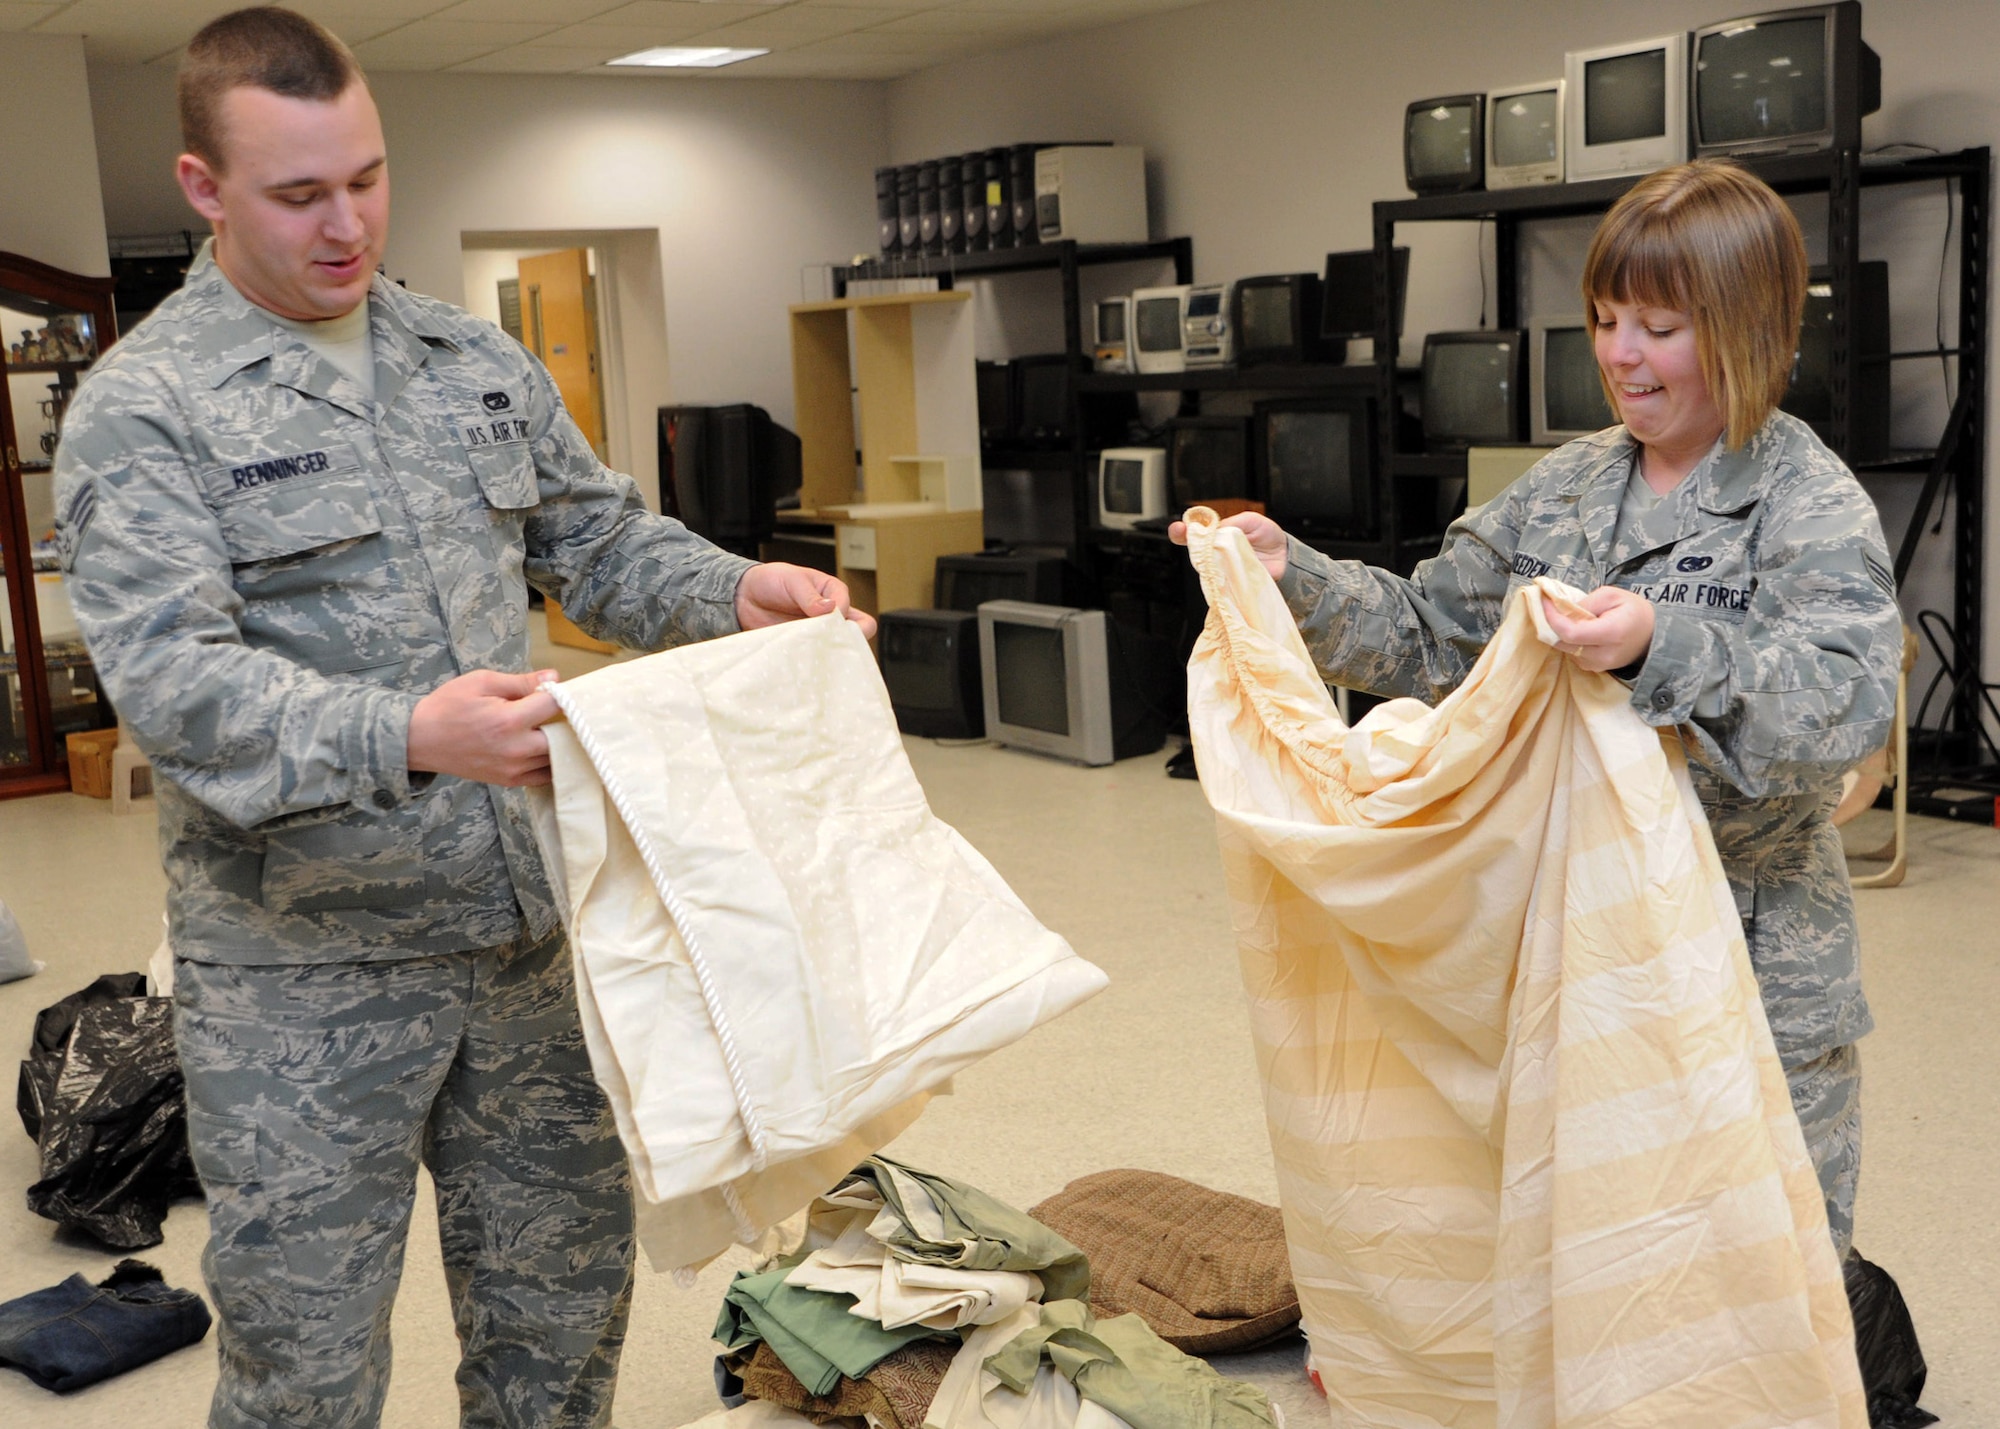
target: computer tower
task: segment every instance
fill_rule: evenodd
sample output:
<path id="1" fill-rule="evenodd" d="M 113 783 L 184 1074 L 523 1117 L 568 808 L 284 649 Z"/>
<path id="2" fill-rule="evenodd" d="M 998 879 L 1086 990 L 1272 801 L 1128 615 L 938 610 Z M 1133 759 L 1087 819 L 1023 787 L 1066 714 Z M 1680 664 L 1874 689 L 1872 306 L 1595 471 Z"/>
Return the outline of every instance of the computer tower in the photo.
<path id="1" fill-rule="evenodd" d="M 990 249 L 1004 249 L 1014 245 L 1012 214 L 1010 149 L 996 148 L 985 151 L 983 164 L 984 168 L 987 242 Z"/>
<path id="2" fill-rule="evenodd" d="M 876 203 L 878 222 L 878 247 L 885 258 L 894 257 L 900 252 L 901 244 L 896 188 L 897 170 L 893 166 L 880 168 L 875 171 Z"/>
<path id="3" fill-rule="evenodd" d="M 1016 144 L 1008 150 L 1008 194 L 1010 202 L 1012 246 L 1032 246 L 1039 243 L 1035 206 L 1035 154 L 1044 145 L 1032 144 Z"/>
<path id="4" fill-rule="evenodd" d="M 922 253 L 939 257 L 944 251 L 940 223 L 938 183 L 938 164 L 936 160 L 926 160 L 918 164 L 917 192 L 919 219 L 919 248 Z"/>
<path id="5" fill-rule="evenodd" d="M 1038 238 L 1045 243 L 1069 240 L 1088 243 L 1144 243 L 1148 236 L 1143 148 L 1127 145 L 1064 145 L 1040 149 L 1035 156 L 1035 208 Z"/>
<path id="6" fill-rule="evenodd" d="M 956 254 L 965 252 L 960 161 L 956 155 L 937 160 L 937 184 L 939 200 L 939 243 L 943 252 Z"/>
<path id="7" fill-rule="evenodd" d="M 897 207 L 900 254 L 905 257 L 915 255 L 920 251 L 921 221 L 918 192 L 919 167 L 913 163 L 897 167 Z"/>
<path id="8" fill-rule="evenodd" d="M 988 251 L 986 192 L 986 155 L 981 151 L 964 155 L 960 158 L 960 175 L 962 210 L 961 221 L 966 252 Z"/>

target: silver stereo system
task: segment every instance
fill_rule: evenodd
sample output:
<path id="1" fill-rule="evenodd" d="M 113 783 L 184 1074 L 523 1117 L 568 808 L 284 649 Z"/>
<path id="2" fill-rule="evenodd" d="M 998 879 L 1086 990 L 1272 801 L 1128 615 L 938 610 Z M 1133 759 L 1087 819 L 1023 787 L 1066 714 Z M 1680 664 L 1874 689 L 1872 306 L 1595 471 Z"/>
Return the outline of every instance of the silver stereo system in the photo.
<path id="1" fill-rule="evenodd" d="M 1205 284 L 1192 286 L 1188 291 L 1183 317 L 1183 360 L 1186 368 L 1228 367 L 1234 360 L 1234 337 L 1231 325 L 1232 291 L 1234 284 Z"/>

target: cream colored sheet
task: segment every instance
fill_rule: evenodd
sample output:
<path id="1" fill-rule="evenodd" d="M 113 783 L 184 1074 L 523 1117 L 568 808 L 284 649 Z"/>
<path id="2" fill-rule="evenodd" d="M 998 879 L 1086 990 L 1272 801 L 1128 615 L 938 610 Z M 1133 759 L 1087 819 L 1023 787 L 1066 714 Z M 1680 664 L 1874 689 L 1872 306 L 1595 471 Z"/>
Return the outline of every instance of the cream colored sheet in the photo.
<path id="1" fill-rule="evenodd" d="M 555 789 L 540 811 L 544 844 L 569 921 L 581 1017 L 597 1075 L 611 1102 L 641 1196 L 641 1238 L 656 1266 L 690 1266 L 791 1216 L 905 1127 L 952 1074 L 1099 991 L 1105 977 L 1036 920 L 980 854 L 931 813 L 907 761 L 872 653 L 853 624 L 832 616 L 758 630 L 617 664 L 551 687 L 567 720 L 548 727 Z"/>
<path id="2" fill-rule="evenodd" d="M 1344 727 L 1277 589 L 1239 534 L 1197 507 L 1189 540 L 1212 610 L 1190 665 L 1190 717 L 1202 784 L 1216 812 L 1303 1322 L 1337 1425 L 1390 1429 L 1664 1429 L 1863 1428 L 1867 1422 L 1841 1275 L 1732 903 L 1678 745 L 1638 719 L 1623 686 L 1557 655 L 1539 603 L 1577 595 L 1549 580 L 1525 589 L 1463 686 L 1434 710 L 1399 699 Z"/>

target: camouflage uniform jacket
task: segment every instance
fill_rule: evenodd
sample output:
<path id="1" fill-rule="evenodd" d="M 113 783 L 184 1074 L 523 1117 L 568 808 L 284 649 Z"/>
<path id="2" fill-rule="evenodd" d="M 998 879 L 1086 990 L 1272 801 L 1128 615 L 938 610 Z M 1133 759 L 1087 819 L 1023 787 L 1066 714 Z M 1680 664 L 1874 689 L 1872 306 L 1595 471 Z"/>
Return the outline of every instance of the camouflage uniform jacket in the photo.
<path id="1" fill-rule="evenodd" d="M 746 563 L 645 509 L 632 482 L 598 462 L 539 362 L 490 323 L 377 278 L 369 298 L 376 399 L 235 291 L 204 249 L 185 285 L 92 369 L 72 402 L 56 464 L 59 549 L 76 614 L 108 696 L 155 768 L 172 940 L 179 955 L 207 962 L 276 964 L 411 957 L 491 946 L 549 932 L 558 920 L 520 791 L 408 771 L 406 735 L 420 696 L 468 670 L 528 671 L 528 585 L 532 582 L 592 633 L 645 650 L 735 631 L 734 591 Z"/>
<path id="2" fill-rule="evenodd" d="M 1679 727 L 1745 930 L 1779 1052 L 1788 1068 L 1858 1039 L 1873 1025 L 1859 980 L 1857 933 L 1840 839 L 1830 820 L 1842 773 L 1889 739 L 1902 630 L 1884 538 L 1872 503 L 1851 474 L 1801 421 L 1776 412 L 1740 452 L 1717 450 L 1613 545 L 1636 444 L 1622 426 L 1573 441 L 1547 456 L 1499 496 L 1454 523 L 1440 552 L 1405 580 L 1359 563 L 1334 561 L 1294 540 L 1281 588 L 1326 679 L 1355 689 L 1434 702 L 1460 682 L 1500 623 L 1509 594 L 1544 573 L 1587 591 L 1607 584 L 1645 594 L 1657 618 L 1649 652 L 1629 679 L 1632 706 L 1649 725 Z"/>

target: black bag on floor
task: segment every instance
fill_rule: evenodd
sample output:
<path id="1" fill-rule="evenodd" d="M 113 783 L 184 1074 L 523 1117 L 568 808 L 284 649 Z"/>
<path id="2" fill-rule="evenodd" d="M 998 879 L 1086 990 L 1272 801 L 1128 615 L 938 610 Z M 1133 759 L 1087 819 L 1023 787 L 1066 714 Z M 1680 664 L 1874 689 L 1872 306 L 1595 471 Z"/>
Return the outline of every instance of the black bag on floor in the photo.
<path id="1" fill-rule="evenodd" d="M 22 1063 L 17 1104 L 23 1123 L 40 1148 L 40 1179 L 26 1191 L 29 1209 L 68 1228 L 79 1230 L 118 1250 L 140 1249 L 160 1243 L 166 1210 L 173 1199 L 200 1192 L 188 1151 L 183 1083 L 173 1047 L 171 999 L 145 997 L 145 977 L 135 974 L 108 975 L 38 1014 L 29 1057 Z"/>
<path id="2" fill-rule="evenodd" d="M 1853 1317 L 1861 1376 L 1867 1396 L 1871 1429 L 1915 1429 L 1938 1422 L 1937 1417 L 1917 1406 L 1928 1373 L 1908 1308 L 1894 1279 L 1883 1269 L 1851 1251 L 1845 1266 L 1845 1283 Z"/>

